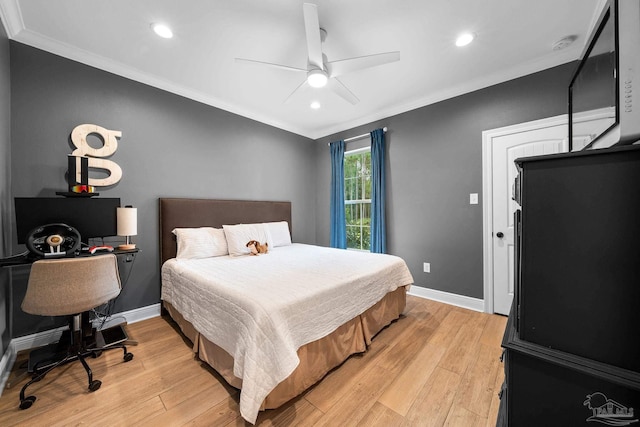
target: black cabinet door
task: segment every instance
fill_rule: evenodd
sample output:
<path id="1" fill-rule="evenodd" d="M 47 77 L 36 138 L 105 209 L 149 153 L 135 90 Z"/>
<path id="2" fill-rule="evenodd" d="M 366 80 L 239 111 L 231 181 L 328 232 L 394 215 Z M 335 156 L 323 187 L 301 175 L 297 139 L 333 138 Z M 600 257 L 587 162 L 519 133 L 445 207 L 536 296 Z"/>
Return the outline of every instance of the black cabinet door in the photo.
<path id="1" fill-rule="evenodd" d="M 519 335 L 524 340 L 640 373 L 640 344 L 637 339 L 640 317 L 640 146 L 616 150 L 594 150 L 598 152 L 545 156 L 518 160 L 521 171 L 521 197 L 522 209 L 520 245 L 520 282 L 517 289 L 519 305 Z"/>
<path id="2" fill-rule="evenodd" d="M 608 425 L 638 425 L 640 418 L 640 389 L 620 385 L 602 378 L 597 370 L 590 373 L 576 370 L 574 366 L 560 358 L 549 361 L 525 352 L 507 350 L 505 368 L 507 369 L 508 383 L 507 389 L 508 425 L 516 427 L 541 426 L 554 427 Z"/>

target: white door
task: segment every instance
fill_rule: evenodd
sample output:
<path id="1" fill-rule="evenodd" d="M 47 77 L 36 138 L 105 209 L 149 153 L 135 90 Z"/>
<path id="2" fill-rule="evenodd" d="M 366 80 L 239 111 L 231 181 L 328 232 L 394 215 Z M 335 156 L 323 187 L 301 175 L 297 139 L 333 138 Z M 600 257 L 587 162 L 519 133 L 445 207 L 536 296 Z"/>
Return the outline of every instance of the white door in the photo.
<path id="1" fill-rule="evenodd" d="M 508 315 L 514 295 L 514 213 L 518 206 L 512 199 L 512 189 L 517 172 L 514 160 L 523 157 L 564 152 L 568 150 L 568 132 L 566 116 L 556 118 L 546 119 L 483 132 L 483 162 L 485 186 L 484 208 L 485 220 L 485 311 Z"/>

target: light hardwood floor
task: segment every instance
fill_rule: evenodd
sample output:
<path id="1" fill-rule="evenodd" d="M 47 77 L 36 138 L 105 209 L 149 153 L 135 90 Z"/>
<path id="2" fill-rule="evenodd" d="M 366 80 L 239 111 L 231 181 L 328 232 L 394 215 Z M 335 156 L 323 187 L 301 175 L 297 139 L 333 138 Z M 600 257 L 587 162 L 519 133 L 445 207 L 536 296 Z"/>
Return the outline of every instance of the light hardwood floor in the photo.
<path id="1" fill-rule="evenodd" d="M 278 409 L 260 413 L 257 426 L 275 426 L 494 426 L 499 403 L 497 393 L 504 378 L 500 344 L 506 323 L 506 317 L 475 312 L 415 297 L 409 296 L 404 316 L 379 333 L 366 353 L 353 356 L 304 394 Z M 88 359 L 95 377 L 104 383 L 94 394 L 87 391 L 86 374 L 79 363 L 73 363 L 50 373 L 40 382 L 30 386 L 27 393 L 37 395 L 37 400 L 29 410 L 18 410 L 20 387 L 26 382 L 26 378 L 4 391 L 0 399 L 0 425 L 56 426 L 61 425 L 110 426 L 248 426 L 238 413 L 238 391 L 230 387 L 213 371 L 193 357 L 189 344 L 168 318 L 159 317 L 127 326 L 128 334 L 141 344 L 129 347 L 135 356 L 131 362 L 122 363 L 122 351 L 112 350 L 95 359 Z M 26 357 L 20 354 L 12 375 L 19 375 L 19 365 Z"/>

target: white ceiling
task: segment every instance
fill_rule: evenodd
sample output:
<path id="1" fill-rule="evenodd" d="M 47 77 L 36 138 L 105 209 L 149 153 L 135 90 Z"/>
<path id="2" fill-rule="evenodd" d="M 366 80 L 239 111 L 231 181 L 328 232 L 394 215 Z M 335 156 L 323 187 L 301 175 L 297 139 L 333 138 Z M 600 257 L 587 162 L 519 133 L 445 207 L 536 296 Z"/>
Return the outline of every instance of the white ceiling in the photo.
<path id="1" fill-rule="evenodd" d="M 301 0 L 0 0 L 0 16 L 11 39 L 314 139 L 577 59 L 603 5 L 602 0 L 306 0 L 318 6 L 320 24 L 329 34 L 322 48 L 329 61 L 390 51 L 400 51 L 400 61 L 342 76 L 341 80 L 361 101 L 353 106 L 326 88 L 297 93 L 285 105 L 284 101 L 303 79 L 305 75 L 233 61 L 240 57 L 306 68 L 307 57 Z M 150 29 L 150 23 L 163 22 L 173 29 L 174 37 L 168 40 L 157 37 Z M 472 44 L 459 49 L 454 43 L 456 36 L 465 30 L 478 35 Z M 576 35 L 577 41 L 566 49 L 554 51 L 551 46 L 562 37 Z M 311 100 L 318 100 L 323 105 L 318 111 L 309 108 Z"/>

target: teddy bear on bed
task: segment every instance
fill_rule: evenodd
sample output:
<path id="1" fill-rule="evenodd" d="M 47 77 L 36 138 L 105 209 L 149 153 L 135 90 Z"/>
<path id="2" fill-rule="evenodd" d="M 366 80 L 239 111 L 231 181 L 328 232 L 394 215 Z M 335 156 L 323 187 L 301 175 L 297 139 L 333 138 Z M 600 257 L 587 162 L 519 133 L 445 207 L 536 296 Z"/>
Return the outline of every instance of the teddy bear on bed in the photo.
<path id="1" fill-rule="evenodd" d="M 250 251 L 250 255 L 268 254 L 268 243 L 266 242 L 262 244 L 255 240 L 250 240 L 246 245 L 246 246 Z"/>

